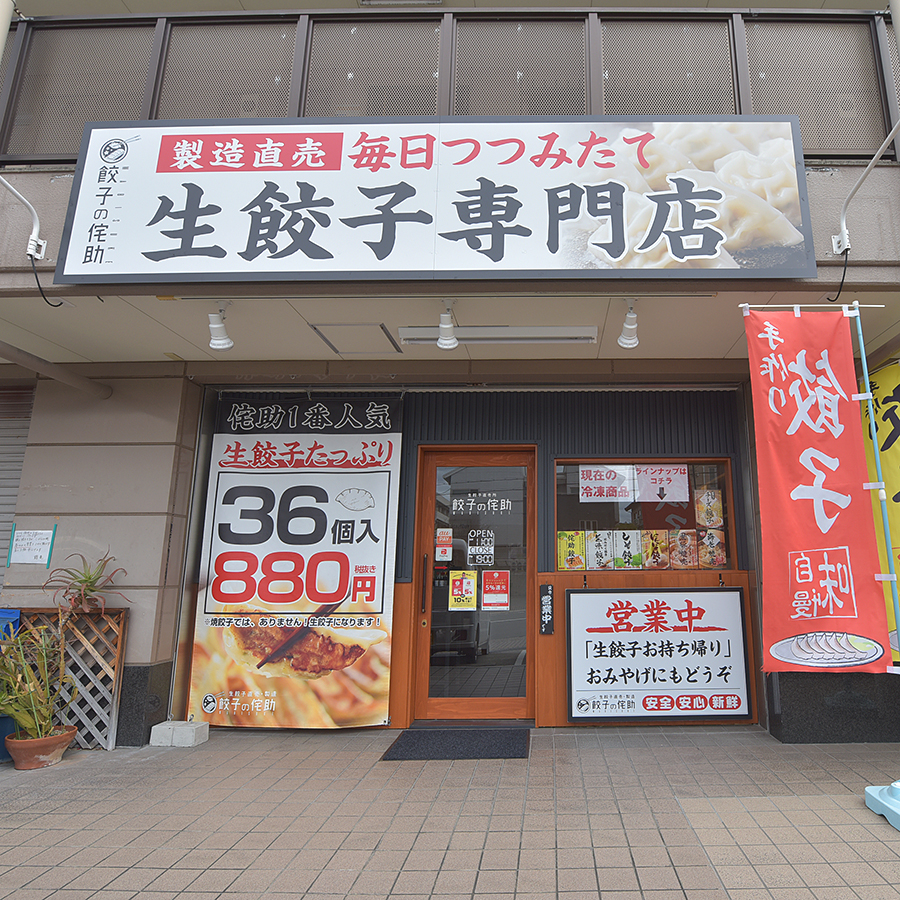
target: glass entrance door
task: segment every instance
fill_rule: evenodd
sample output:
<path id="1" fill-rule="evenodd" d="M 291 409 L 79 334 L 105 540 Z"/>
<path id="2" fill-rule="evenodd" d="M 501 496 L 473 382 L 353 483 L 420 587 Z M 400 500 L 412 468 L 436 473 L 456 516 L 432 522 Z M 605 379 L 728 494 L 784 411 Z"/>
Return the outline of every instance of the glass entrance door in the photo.
<path id="1" fill-rule="evenodd" d="M 533 505 L 533 455 L 526 451 L 430 451 L 425 454 L 419 501 L 419 557 L 421 568 L 421 608 L 417 644 L 418 665 L 416 701 L 416 718 L 525 718 L 533 716 L 529 651 L 532 642 L 533 574 L 529 556 L 533 548 L 531 512 Z"/>

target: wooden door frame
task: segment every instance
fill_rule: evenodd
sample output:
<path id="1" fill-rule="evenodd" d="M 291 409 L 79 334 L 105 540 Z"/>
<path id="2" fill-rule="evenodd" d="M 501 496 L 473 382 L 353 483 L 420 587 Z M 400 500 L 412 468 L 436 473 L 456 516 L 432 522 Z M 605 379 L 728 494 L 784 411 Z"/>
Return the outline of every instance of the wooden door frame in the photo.
<path id="1" fill-rule="evenodd" d="M 413 611 L 412 710 L 414 719 L 534 719 L 535 701 L 535 639 L 538 615 L 537 580 L 537 447 L 532 444 L 468 445 L 419 445 L 415 506 L 416 512 L 413 577 L 414 593 Z M 526 470 L 526 696 L 521 698 L 429 698 L 431 627 L 431 581 L 424 557 L 428 555 L 428 567 L 434 563 L 434 479 L 438 456 L 453 456 L 452 464 L 464 466 L 524 466 Z M 497 457 L 512 457 L 508 462 Z M 426 601 L 423 613 L 423 591 Z"/>

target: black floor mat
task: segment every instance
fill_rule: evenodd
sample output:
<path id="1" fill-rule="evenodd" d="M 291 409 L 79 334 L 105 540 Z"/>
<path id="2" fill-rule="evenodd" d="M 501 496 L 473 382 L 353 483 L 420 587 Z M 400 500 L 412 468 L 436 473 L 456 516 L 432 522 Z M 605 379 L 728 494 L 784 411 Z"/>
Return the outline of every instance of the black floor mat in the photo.
<path id="1" fill-rule="evenodd" d="M 519 759 L 528 757 L 530 732 L 528 728 L 477 729 L 422 729 L 404 730 L 383 755 L 382 760 L 441 760 L 464 759 Z"/>

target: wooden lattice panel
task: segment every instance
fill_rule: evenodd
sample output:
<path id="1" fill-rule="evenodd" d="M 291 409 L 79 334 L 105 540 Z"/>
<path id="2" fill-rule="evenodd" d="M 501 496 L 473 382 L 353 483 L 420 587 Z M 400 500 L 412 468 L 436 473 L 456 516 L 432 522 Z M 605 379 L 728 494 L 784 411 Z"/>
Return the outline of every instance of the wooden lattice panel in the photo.
<path id="1" fill-rule="evenodd" d="M 115 745 L 128 609 L 110 609 L 105 612 L 93 611 L 86 613 L 79 612 L 72 615 L 65 627 L 67 673 L 71 675 L 77 688 L 77 694 L 67 713 L 67 722 L 78 727 L 76 743 L 84 749 L 113 749 Z M 58 612 L 55 608 L 22 609 L 22 619 L 32 624 L 57 626 Z M 65 702 L 70 698 L 66 691 Z"/>

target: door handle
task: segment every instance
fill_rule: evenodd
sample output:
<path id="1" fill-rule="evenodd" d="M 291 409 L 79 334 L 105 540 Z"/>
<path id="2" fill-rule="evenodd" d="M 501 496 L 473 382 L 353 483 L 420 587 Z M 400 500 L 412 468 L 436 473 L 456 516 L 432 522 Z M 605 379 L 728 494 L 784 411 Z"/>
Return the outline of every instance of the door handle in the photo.
<path id="1" fill-rule="evenodd" d="M 424 616 L 426 612 L 426 595 L 428 571 L 428 554 L 426 553 L 423 558 L 422 580 L 421 589 L 421 612 Z"/>

